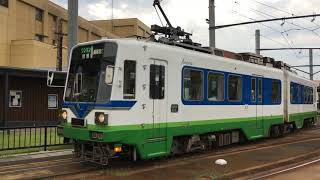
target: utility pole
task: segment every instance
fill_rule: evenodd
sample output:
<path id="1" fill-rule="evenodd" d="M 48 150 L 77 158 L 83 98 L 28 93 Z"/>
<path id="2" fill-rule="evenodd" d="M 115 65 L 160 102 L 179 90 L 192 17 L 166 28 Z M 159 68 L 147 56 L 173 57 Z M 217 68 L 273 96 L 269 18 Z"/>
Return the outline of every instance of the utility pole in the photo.
<path id="1" fill-rule="evenodd" d="M 77 22 L 78 14 L 78 0 L 68 0 L 68 58 L 69 60 L 71 49 L 71 48 L 77 44 L 78 42 L 77 38 L 78 32 L 78 20 Z"/>
<path id="2" fill-rule="evenodd" d="M 260 31 L 258 28 L 255 32 L 255 46 L 256 54 L 260 55 Z"/>
<path id="3" fill-rule="evenodd" d="M 215 28 L 216 30 L 215 25 L 215 0 L 209 0 L 209 45 L 211 48 L 215 48 L 216 47 L 215 36 Z"/>
<path id="4" fill-rule="evenodd" d="M 314 76 L 313 69 L 313 49 L 309 49 L 309 68 L 310 76 L 310 80 L 313 80 L 313 74 Z"/>
<path id="5" fill-rule="evenodd" d="M 62 21 L 59 17 L 58 21 L 57 32 L 54 33 L 57 35 L 57 57 L 56 70 L 58 71 L 62 71 L 62 67 L 63 53 L 63 37 L 68 35 L 64 33 L 63 32 L 62 25 Z"/>

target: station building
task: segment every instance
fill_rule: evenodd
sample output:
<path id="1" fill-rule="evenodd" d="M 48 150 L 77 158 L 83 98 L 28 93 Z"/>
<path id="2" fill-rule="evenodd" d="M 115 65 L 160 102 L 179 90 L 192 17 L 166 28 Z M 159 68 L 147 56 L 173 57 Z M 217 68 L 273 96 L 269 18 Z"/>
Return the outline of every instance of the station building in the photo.
<path id="1" fill-rule="evenodd" d="M 61 107 L 63 88 L 51 88 L 46 86 L 47 70 L 55 70 L 57 65 L 57 47 L 58 37 L 57 33 L 68 34 L 68 11 L 62 7 L 48 0 L 0 0 L 0 104 L 0 126 L 15 126 L 49 124 L 56 124 L 57 109 Z M 149 37 L 151 33 L 149 27 L 136 18 L 92 21 L 90 21 L 78 16 L 78 42 L 83 42 L 105 38 Z M 62 62 L 62 69 L 66 70 L 67 66 L 68 39 L 66 35 L 63 39 Z"/>

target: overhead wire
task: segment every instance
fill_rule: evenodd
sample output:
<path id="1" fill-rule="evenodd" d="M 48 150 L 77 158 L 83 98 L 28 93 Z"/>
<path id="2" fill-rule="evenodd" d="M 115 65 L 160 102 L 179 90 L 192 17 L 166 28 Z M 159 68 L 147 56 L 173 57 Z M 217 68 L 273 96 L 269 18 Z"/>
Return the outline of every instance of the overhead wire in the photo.
<path id="1" fill-rule="evenodd" d="M 257 0 L 249 0 L 255 2 L 259 4 L 270 8 L 284 13 L 288 14 L 292 16 L 294 16 L 296 15 L 285 10 L 283 10 L 279 8 L 263 3 Z M 295 23 L 289 22 L 288 23 L 293 25 L 295 26 L 311 32 L 315 35 L 319 37 L 320 39 L 320 35 L 318 33 L 314 32 L 315 30 L 320 29 L 320 25 L 317 24 L 318 23 L 313 22 L 312 23 L 316 24 L 318 26 L 318 27 L 314 29 L 306 28 L 302 26 Z M 309 22 L 312 22 L 310 21 L 306 20 L 308 19 L 302 18 Z M 275 17 L 273 16 L 269 15 L 272 17 Z"/>
<path id="2" fill-rule="evenodd" d="M 285 37 L 284 32 L 287 31 L 283 29 L 283 31 L 280 31 L 276 30 L 277 32 L 281 34 L 281 35 L 285 40 L 291 48 L 294 48 L 295 46 L 292 40 L 291 42 L 288 37 L 287 38 L 288 34 L 287 32 Z M 261 15 L 262 13 L 262 15 L 271 17 L 275 18 L 277 18 L 273 16 L 268 14 L 252 8 L 250 7 L 245 7 L 247 8 L 251 11 L 255 13 L 259 13 Z M 242 5 L 239 2 L 235 1 L 235 5 L 236 4 L 240 6 Z M 282 24 L 279 24 L 273 21 L 273 23 L 278 24 L 276 25 L 280 25 Z M 270 29 L 275 30 L 276 29 L 272 28 Z M 280 27 L 284 28 L 282 26 Z M 270 28 L 270 26 L 268 27 Z"/>
<path id="3" fill-rule="evenodd" d="M 259 23 L 262 25 L 272 30 L 281 34 L 284 39 L 287 43 L 286 47 L 288 44 L 290 48 L 291 46 L 291 48 L 293 47 L 289 40 L 285 37 L 283 36 L 282 32 L 270 26 L 266 25 L 262 23 Z M 251 20 L 256 21 L 256 19 L 249 17 L 238 12 L 234 10 L 231 10 L 232 12 L 238 14 L 240 16 L 247 18 Z"/>

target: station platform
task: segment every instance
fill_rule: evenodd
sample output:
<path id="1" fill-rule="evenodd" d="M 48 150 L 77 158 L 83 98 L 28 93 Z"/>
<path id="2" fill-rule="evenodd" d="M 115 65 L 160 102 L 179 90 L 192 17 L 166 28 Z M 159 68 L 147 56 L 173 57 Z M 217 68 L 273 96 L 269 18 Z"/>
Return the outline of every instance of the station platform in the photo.
<path id="1" fill-rule="evenodd" d="M 0 165 L 6 164 L 21 163 L 25 162 L 26 161 L 40 161 L 46 159 L 50 159 L 55 157 L 62 158 L 68 156 L 72 156 L 72 153 L 73 149 L 66 149 L 62 150 L 48 151 L 44 151 L 29 153 L 12 155 L 5 157 L 1 157 L 0 160 Z"/>

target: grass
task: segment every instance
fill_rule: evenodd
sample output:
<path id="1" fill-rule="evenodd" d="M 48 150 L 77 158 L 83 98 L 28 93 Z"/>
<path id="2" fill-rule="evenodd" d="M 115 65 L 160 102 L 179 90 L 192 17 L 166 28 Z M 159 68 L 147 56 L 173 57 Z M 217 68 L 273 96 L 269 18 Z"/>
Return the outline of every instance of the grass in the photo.
<path id="1" fill-rule="evenodd" d="M 0 130 L 0 156 L 11 154 L 25 153 L 32 152 L 43 151 L 45 147 L 38 147 L 45 145 L 45 128 L 26 128 L 22 129 Z M 67 148 L 71 147 L 63 144 L 63 138 L 57 135 L 56 128 L 52 127 L 53 128 L 47 128 L 47 135 L 46 139 L 47 145 L 58 145 L 56 146 L 47 147 L 47 150 L 53 150 Z"/>

